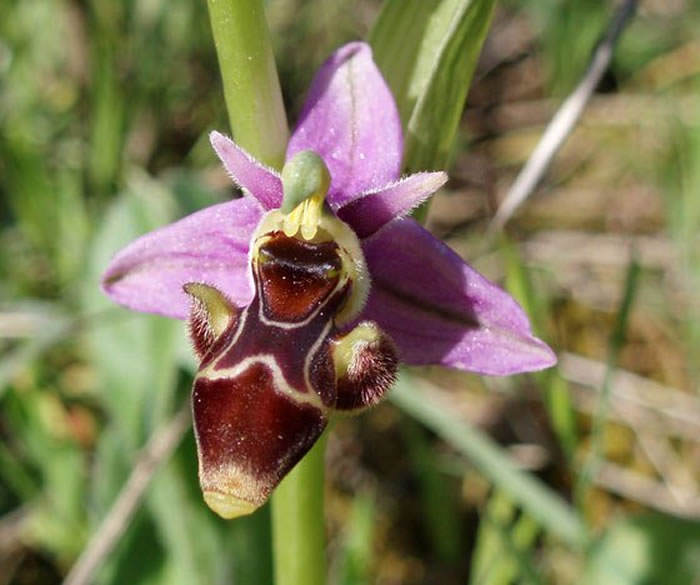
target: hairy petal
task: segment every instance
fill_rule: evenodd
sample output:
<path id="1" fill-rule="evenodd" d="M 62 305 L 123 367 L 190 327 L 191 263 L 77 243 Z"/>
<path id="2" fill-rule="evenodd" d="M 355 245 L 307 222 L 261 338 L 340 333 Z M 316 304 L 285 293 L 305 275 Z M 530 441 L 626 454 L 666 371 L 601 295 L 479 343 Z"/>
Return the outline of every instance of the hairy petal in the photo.
<path id="1" fill-rule="evenodd" d="M 546 344 L 532 335 L 528 320 L 521 308 L 509 295 L 471 268 L 454 252 L 410 218 L 391 223 L 364 243 L 366 258 L 373 280 L 373 286 L 363 318 L 375 320 L 393 339 L 398 346 L 400 359 L 410 364 L 440 364 L 490 375 L 503 375 L 546 368 L 556 363 L 556 357 Z"/>
<path id="2" fill-rule="evenodd" d="M 414 174 L 380 189 L 364 193 L 344 205 L 337 210 L 337 215 L 347 223 L 352 226 L 359 237 L 364 238 L 373 234 L 391 220 L 408 215 L 412 210 L 424 201 L 447 181 L 447 174 L 443 172 L 428 172 Z"/>
<path id="3" fill-rule="evenodd" d="M 377 404 L 396 380 L 398 361 L 393 341 L 372 322 L 362 322 L 348 332 L 334 335 L 331 339 L 329 345 L 336 375 L 336 400 L 333 406 L 336 410 L 348 412 L 361 410 Z"/>
<path id="4" fill-rule="evenodd" d="M 229 138 L 218 132 L 214 131 L 209 134 L 211 144 L 234 183 L 256 198 L 264 208 L 268 210 L 280 207 L 282 200 L 282 184 L 279 174 L 258 161 Z"/>
<path id="5" fill-rule="evenodd" d="M 248 273 L 248 252 L 249 240 L 263 213 L 259 204 L 251 198 L 246 197 L 206 208 L 174 223 L 144 235 L 116 254 L 102 277 L 102 287 L 105 293 L 116 302 L 131 309 L 159 314 L 185 320 L 189 313 L 189 299 L 183 288 L 184 284 L 194 282 L 214 286 L 239 306 L 247 304 L 253 294 Z"/>
<path id="6" fill-rule="evenodd" d="M 287 159 L 302 150 L 313 150 L 323 158 L 329 169 L 332 179 L 328 199 L 332 207 L 337 208 L 358 193 L 377 188 L 397 179 L 400 171 L 403 144 L 400 119 L 393 97 L 385 81 L 373 61 L 370 47 L 366 43 L 356 42 L 341 47 L 320 68 L 313 81 L 297 127 L 290 140 L 287 153 Z"/>
<path id="7" fill-rule="evenodd" d="M 238 319 L 240 310 L 234 305 L 219 291 L 213 287 L 202 283 L 186 283 L 183 287 L 184 291 L 191 297 L 191 305 L 189 323 L 190 337 L 193 343 L 194 349 L 200 359 L 204 359 L 216 342 L 228 328 L 234 326 Z"/>

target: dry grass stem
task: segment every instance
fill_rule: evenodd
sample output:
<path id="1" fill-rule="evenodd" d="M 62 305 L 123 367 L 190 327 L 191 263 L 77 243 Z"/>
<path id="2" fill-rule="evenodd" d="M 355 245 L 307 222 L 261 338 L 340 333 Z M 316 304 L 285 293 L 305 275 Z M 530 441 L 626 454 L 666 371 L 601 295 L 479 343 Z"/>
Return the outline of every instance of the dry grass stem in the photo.
<path id="1" fill-rule="evenodd" d="M 555 155 L 573 129 L 611 61 L 615 45 L 623 29 L 635 11 L 637 4 L 637 0 L 626 0 L 613 17 L 603 40 L 596 49 L 589 66 L 583 77 L 575 89 L 562 104 L 547 127 L 540 141 L 516 179 L 496 213 L 489 227 L 489 233 L 493 235 L 501 230 L 517 209 L 535 189 Z"/>
<path id="2" fill-rule="evenodd" d="M 613 376 L 611 398 L 615 402 L 644 409 L 665 419 L 668 424 L 669 431 L 674 430 L 681 426 L 694 430 L 694 440 L 700 440 L 700 399 L 693 395 L 664 385 L 633 373 L 617 368 Z M 560 356 L 559 364 L 563 375 L 568 381 L 590 388 L 599 388 L 604 377 L 606 365 L 601 362 L 570 353 L 565 353 Z"/>
<path id="3" fill-rule="evenodd" d="M 661 511 L 687 518 L 700 518 L 700 498 L 693 498 L 681 504 L 676 499 L 663 483 L 661 483 L 641 474 L 608 462 L 600 462 L 598 472 L 592 481 L 598 486 L 622 496 L 628 499 Z"/>
<path id="4" fill-rule="evenodd" d="M 673 448 L 668 438 L 646 433 L 641 429 L 636 429 L 639 444 L 644 453 L 660 475 L 670 493 L 680 505 L 685 505 L 698 497 L 698 487 L 690 469 L 686 467 L 678 454 Z"/>
<path id="5" fill-rule="evenodd" d="M 23 505 L 4 515 L 0 520 L 0 553 L 14 547 L 22 537 L 30 517 L 30 511 L 29 506 Z"/>
<path id="6" fill-rule="evenodd" d="M 63 582 L 63 585 L 86 585 L 91 582 L 97 570 L 108 556 L 128 526 L 130 521 L 140 504 L 147 488 L 159 465 L 169 458 L 191 424 L 191 416 L 189 400 L 169 422 L 153 434 L 138 458 L 131 474 L 111 508 Z"/>

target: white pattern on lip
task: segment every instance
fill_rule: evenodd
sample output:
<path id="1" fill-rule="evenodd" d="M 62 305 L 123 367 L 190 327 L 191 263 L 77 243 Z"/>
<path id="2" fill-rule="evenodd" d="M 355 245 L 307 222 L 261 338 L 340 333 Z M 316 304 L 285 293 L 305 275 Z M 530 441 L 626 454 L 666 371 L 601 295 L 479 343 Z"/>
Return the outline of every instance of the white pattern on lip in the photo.
<path id="1" fill-rule="evenodd" d="M 301 404 L 308 404 L 315 407 L 325 413 L 326 408 L 322 403 L 320 398 L 314 391 L 301 392 L 289 384 L 277 362 L 277 358 L 272 354 L 258 354 L 244 358 L 236 365 L 223 369 L 215 369 L 215 362 L 208 365 L 197 374 L 195 381 L 201 378 L 212 381 L 226 379 L 234 379 L 254 365 L 261 364 L 268 368 L 272 376 L 275 391 L 290 398 L 295 402 Z M 327 336 L 330 322 L 314 344 L 314 348 Z M 308 370 L 309 356 L 303 369 Z M 305 378 L 308 382 L 308 372 L 304 371 Z M 226 352 L 222 352 L 222 357 L 226 357 Z"/>

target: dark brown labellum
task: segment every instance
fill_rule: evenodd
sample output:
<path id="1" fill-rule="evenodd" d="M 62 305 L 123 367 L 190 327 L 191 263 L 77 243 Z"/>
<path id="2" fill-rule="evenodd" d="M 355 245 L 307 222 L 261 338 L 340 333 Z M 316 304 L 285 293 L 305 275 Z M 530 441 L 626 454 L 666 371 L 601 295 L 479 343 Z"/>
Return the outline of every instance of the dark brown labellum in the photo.
<path id="1" fill-rule="evenodd" d="M 285 235 L 281 230 L 259 235 L 251 264 L 256 293 L 248 306 L 238 310 L 217 290 L 202 284 L 191 283 L 184 288 L 193 298 L 190 327 L 196 350 L 202 360 L 193 388 L 193 416 L 199 456 L 200 482 L 208 505 L 225 518 L 250 513 L 264 502 L 285 474 L 303 457 L 324 430 L 331 412 L 359 410 L 377 402 L 394 380 L 397 364 L 393 343 L 372 323 L 362 323 L 348 333 L 340 334 L 334 320 L 351 293 L 353 282 L 343 270 L 342 252 L 336 241 L 308 241 Z"/>

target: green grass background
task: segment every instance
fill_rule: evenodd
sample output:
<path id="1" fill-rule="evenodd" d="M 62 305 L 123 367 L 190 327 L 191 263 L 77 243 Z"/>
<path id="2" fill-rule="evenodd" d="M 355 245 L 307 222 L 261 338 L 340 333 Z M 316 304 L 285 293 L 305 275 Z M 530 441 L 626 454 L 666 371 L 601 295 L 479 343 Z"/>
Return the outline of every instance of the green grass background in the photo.
<path id="1" fill-rule="evenodd" d="M 330 584 L 508 585 L 518 583 L 649 585 L 700 584 L 700 93 L 700 3 L 689 0 L 645 1 L 620 41 L 610 71 L 536 193 L 510 223 L 503 238 L 485 245 L 487 223 L 561 100 L 575 86 L 612 12 L 611 4 L 586 0 L 511 0 L 498 5 L 452 149 L 444 155 L 452 179 L 431 205 L 426 225 L 482 271 L 508 288 L 525 306 L 537 330 L 562 357 L 558 368 L 541 374 L 496 380 L 435 368 L 407 368 L 390 400 L 360 417 L 339 421 L 329 439 L 327 501 Z M 114 252 L 138 235 L 234 193 L 205 138 L 211 129 L 227 130 L 226 114 L 205 3 L 188 0 L 6 0 L 0 4 L 0 585 L 59 583 L 112 503 L 147 438 L 188 398 L 192 364 L 183 324 L 118 309 L 98 292 L 98 277 Z M 269 510 L 244 520 L 224 523 L 205 508 L 197 487 L 194 442 L 191 433 L 157 475 L 126 534 L 99 573 L 98 583 L 270 584 Z M 339 44 L 368 36 L 382 3 L 368 0 L 269 0 L 267 10 L 288 112 L 293 121 L 315 68 Z"/>

